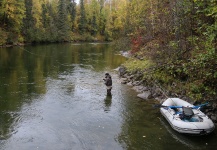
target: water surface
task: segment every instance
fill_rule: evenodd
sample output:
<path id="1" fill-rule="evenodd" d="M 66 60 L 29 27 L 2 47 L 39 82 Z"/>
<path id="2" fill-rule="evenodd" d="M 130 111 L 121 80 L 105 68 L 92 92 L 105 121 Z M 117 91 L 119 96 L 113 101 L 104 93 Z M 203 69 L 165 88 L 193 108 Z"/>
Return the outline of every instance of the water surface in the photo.
<path id="1" fill-rule="evenodd" d="M 85 43 L 87 44 L 61 44 L 30 46 L 23 47 L 5 48 L 0 48 L 0 150 L 67 150 L 121 150 L 125 149 L 134 150 L 191 149 L 215 149 L 217 145 L 216 141 L 217 139 L 215 132 L 208 136 L 200 137 L 196 137 L 181 135 L 172 130 L 166 121 L 160 114 L 158 109 L 152 107 L 154 100 L 145 101 L 136 97 L 137 93 L 127 86 L 121 84 L 117 72 L 113 71 L 127 59 L 119 55 L 110 44 Z M 113 83 L 112 96 L 106 96 L 106 89 L 102 79 L 107 71 L 112 74 Z"/>

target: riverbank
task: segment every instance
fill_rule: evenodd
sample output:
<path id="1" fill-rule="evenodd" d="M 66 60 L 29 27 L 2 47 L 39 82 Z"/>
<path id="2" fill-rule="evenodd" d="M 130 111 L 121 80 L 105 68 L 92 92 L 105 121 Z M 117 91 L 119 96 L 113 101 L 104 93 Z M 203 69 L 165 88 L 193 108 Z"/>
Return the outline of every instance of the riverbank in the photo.
<path id="1" fill-rule="evenodd" d="M 0 45 L 0 48 L 14 47 L 19 46 L 34 45 L 43 45 L 47 44 L 46 45 L 50 44 L 54 44 L 57 43 L 55 44 L 68 43 L 109 43 L 112 41 L 105 41 L 95 40 L 85 41 L 79 40 L 81 41 L 77 40 L 79 41 L 75 41 L 63 42 L 48 42 L 34 43 L 22 43 L 10 44 Z"/>
<path id="2" fill-rule="evenodd" d="M 139 70 L 131 72 L 127 70 L 128 69 L 124 66 L 120 66 L 117 70 L 122 84 L 127 84 L 127 85 L 132 87 L 132 89 L 138 92 L 137 98 L 138 97 L 144 100 L 148 100 L 153 99 L 157 100 L 160 104 L 169 97 L 177 97 L 189 102 L 190 103 L 196 105 L 200 103 L 198 102 L 193 100 L 187 96 L 183 94 L 178 94 L 168 90 L 164 88 L 160 85 L 159 84 L 152 81 L 148 81 L 148 80 L 143 78 L 143 72 L 139 71 Z M 212 119 L 212 120 L 217 126 L 217 103 L 214 101 L 210 101 L 209 104 L 202 109 L 200 110 L 202 111 L 208 116 Z"/>

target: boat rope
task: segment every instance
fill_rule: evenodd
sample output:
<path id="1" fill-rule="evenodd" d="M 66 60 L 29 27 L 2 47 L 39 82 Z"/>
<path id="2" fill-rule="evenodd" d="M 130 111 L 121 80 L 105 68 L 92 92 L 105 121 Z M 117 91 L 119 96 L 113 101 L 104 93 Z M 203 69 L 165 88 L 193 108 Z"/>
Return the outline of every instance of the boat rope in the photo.
<path id="1" fill-rule="evenodd" d="M 151 81 L 153 85 L 154 85 L 159 88 L 159 89 L 164 96 L 168 99 L 171 99 L 174 103 L 175 105 L 175 103 L 172 98 L 171 98 L 168 96 L 167 95 L 164 91 L 162 87 L 156 83 L 155 83 L 152 81 Z"/>
<path id="2" fill-rule="evenodd" d="M 45 57 L 50 58 L 55 57 L 53 56 L 40 55 L 29 51 L 24 48 L 24 51 L 28 52 L 30 54 L 34 55 L 38 57 L 44 57 L 47 58 Z M 70 66 L 72 65 L 64 64 L 63 64 L 59 62 L 56 60 L 56 61 L 59 65 L 66 66 Z"/>

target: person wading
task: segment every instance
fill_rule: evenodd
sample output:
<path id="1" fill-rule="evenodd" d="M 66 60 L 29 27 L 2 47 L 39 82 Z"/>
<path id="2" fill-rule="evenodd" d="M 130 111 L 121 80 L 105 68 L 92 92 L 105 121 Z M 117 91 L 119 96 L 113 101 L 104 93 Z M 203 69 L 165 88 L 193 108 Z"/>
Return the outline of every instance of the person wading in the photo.
<path id="1" fill-rule="evenodd" d="M 107 88 L 107 95 L 111 96 L 109 95 L 111 95 L 112 83 L 112 79 L 110 74 L 108 73 L 106 73 L 105 76 L 104 80 L 103 78 L 105 84 Z"/>

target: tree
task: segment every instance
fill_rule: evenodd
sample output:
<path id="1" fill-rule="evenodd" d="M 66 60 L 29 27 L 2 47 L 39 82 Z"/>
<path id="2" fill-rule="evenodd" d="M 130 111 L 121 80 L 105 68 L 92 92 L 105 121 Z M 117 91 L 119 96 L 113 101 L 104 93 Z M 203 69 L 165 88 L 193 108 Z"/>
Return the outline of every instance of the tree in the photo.
<path id="1" fill-rule="evenodd" d="M 98 31 L 99 21 L 100 17 L 99 19 L 100 13 L 100 6 L 99 2 L 95 1 L 97 0 L 92 0 L 90 4 L 88 5 L 90 5 L 88 13 L 89 13 L 89 18 L 88 18 L 90 21 L 89 20 L 90 24 L 90 29 L 91 35 L 95 36 L 96 35 Z"/>
<path id="2" fill-rule="evenodd" d="M 32 10 L 33 4 L 32 0 L 25 0 L 25 9 L 26 7 L 25 18 L 23 20 L 23 25 L 24 23 L 23 28 L 23 32 L 25 39 L 26 42 L 31 42 L 32 37 L 31 36 L 30 30 L 31 30 L 33 26 L 34 28 L 34 19 L 32 15 Z"/>
<path id="3" fill-rule="evenodd" d="M 58 33 L 59 41 L 63 42 L 65 41 L 69 41 L 69 36 L 70 32 L 69 23 L 67 16 L 67 9 L 66 0 L 61 0 L 59 1 L 58 10 L 58 21 L 57 25 L 58 29 Z"/>
<path id="4" fill-rule="evenodd" d="M 84 33 L 86 30 L 86 14 L 84 4 L 84 0 L 80 0 L 80 13 L 79 26 L 79 30 L 80 34 L 84 34 Z"/>
<path id="5" fill-rule="evenodd" d="M 24 0 L 2 0 L 1 3 L 0 14 L 1 22 L 2 20 L 1 26 L 6 26 L 7 31 L 11 32 L 10 33 L 8 36 L 8 40 L 7 38 L 8 43 L 13 43 L 22 42 L 23 40 L 20 32 L 23 22 L 22 23 L 24 16 L 25 18 L 25 9 Z"/>
<path id="6" fill-rule="evenodd" d="M 71 20 L 71 31 L 74 31 L 75 25 L 76 11 L 76 5 L 75 0 L 70 1 L 72 0 L 68 0 L 68 4 L 69 2 L 68 6 L 68 10 Z"/>

